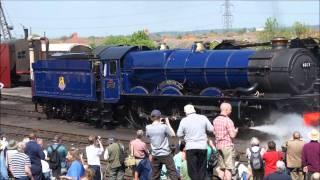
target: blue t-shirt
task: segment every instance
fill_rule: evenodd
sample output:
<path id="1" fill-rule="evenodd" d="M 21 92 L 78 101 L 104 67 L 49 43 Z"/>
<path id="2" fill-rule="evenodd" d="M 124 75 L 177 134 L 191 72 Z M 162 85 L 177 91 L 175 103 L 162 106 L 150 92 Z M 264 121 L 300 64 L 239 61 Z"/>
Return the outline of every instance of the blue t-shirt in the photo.
<path id="1" fill-rule="evenodd" d="M 67 175 L 65 176 L 72 177 L 72 179 L 80 180 L 80 177 L 83 176 L 85 171 L 83 165 L 77 160 L 76 160 L 72 162 L 70 167 L 69 168 L 67 172 Z"/>

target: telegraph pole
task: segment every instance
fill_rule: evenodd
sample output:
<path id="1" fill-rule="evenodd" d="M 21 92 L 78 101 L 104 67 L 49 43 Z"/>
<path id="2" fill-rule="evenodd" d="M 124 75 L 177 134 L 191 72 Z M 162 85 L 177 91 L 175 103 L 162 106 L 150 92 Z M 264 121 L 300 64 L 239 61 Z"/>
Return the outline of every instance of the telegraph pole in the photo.
<path id="1" fill-rule="evenodd" d="M 232 3 L 231 5 L 230 0 L 225 0 L 224 4 L 222 5 L 224 8 L 223 19 L 223 23 L 225 32 L 227 32 L 231 30 L 232 26 L 232 16 L 231 9 Z"/>

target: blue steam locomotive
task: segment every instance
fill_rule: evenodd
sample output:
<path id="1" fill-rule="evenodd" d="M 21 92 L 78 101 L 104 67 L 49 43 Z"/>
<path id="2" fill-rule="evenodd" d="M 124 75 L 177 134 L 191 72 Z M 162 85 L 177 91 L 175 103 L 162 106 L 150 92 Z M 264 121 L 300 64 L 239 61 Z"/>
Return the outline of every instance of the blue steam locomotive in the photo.
<path id="1" fill-rule="evenodd" d="M 236 46 L 219 46 L 213 50 L 205 49 L 201 43 L 197 43 L 190 49 L 173 49 L 151 50 L 145 47 L 129 46 L 108 46 L 96 48 L 95 57 L 90 57 L 84 54 L 67 54 L 48 60 L 39 60 L 32 65 L 34 73 L 33 92 L 33 98 L 34 102 L 41 105 L 48 118 L 56 117 L 71 120 L 79 120 L 88 121 L 99 127 L 105 126 L 110 127 L 115 125 L 122 124 L 138 127 L 144 126 L 147 122 L 149 112 L 154 108 L 160 108 L 171 120 L 179 120 L 183 115 L 183 106 L 188 103 L 194 104 L 198 111 L 209 116 L 215 116 L 219 109 L 219 104 L 224 101 L 230 102 L 234 108 L 232 116 L 239 123 L 253 123 L 262 120 L 262 115 L 267 115 L 271 110 L 290 111 L 298 112 L 313 111 L 319 108 L 319 56 L 306 48 L 287 48 L 287 41 L 283 39 L 275 39 L 272 44 L 273 48 L 269 50 L 240 49 Z"/>

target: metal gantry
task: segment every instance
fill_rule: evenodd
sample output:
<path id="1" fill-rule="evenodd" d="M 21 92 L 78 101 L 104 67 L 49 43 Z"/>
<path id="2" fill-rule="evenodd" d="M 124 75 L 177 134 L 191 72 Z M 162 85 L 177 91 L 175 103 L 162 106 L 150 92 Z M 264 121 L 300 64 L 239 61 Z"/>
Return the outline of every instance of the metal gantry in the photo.
<path id="1" fill-rule="evenodd" d="M 232 15 L 231 11 L 232 3 L 231 5 L 230 0 L 225 0 L 224 4 L 223 5 L 224 7 L 223 20 L 224 29 L 227 33 L 232 27 Z"/>
<path id="2" fill-rule="evenodd" d="M 6 40 L 11 40 L 12 36 L 11 37 L 11 32 L 10 32 L 13 28 L 13 27 L 8 25 L 5 15 L 2 5 L 2 4 L 1 0 L 0 1 L 0 27 L 1 25 L 0 32 L 0 41 L 3 40 L 8 41 Z"/>

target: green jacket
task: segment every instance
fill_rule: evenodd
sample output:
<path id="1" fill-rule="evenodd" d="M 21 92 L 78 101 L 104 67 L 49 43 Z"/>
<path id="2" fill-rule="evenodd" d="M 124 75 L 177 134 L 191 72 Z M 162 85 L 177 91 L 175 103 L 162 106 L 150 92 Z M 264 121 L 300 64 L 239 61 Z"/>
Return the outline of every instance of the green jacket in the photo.
<path id="1" fill-rule="evenodd" d="M 121 145 L 118 143 L 114 143 L 110 145 L 107 148 L 109 157 L 108 159 L 110 166 L 110 168 L 116 168 L 121 167 L 120 158 L 121 149 L 120 148 Z"/>

